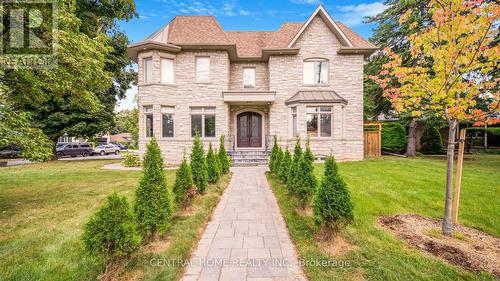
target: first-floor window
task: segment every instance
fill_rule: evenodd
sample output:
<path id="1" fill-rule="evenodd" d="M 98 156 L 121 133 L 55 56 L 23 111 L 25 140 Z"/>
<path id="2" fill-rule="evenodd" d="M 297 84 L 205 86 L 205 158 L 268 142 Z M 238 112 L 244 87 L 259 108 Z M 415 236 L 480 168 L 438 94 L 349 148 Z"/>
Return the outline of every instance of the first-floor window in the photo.
<path id="1" fill-rule="evenodd" d="M 307 107 L 307 135 L 310 137 L 331 137 L 332 131 L 332 107 Z"/>
<path id="2" fill-rule="evenodd" d="M 191 107 L 191 136 L 194 137 L 197 131 L 201 137 L 215 137 L 216 122 L 215 121 L 215 107 Z"/>
<path id="3" fill-rule="evenodd" d="M 174 137 L 174 107 L 162 107 L 162 137 L 166 138 L 170 138 Z"/>
<path id="4" fill-rule="evenodd" d="M 151 107 L 146 107 L 144 108 L 145 114 L 145 129 L 146 137 L 153 137 L 153 108 Z"/>
<path id="5" fill-rule="evenodd" d="M 292 107 L 292 133 L 293 137 L 297 137 L 298 135 L 298 126 L 297 111 L 297 107 Z"/>

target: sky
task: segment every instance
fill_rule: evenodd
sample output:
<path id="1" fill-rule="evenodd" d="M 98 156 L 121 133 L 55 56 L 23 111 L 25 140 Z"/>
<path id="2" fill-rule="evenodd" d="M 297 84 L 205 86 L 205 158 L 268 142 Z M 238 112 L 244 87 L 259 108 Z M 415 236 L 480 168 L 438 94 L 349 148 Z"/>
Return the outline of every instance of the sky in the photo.
<path id="1" fill-rule="evenodd" d="M 376 15 L 385 9 L 382 0 L 343 0 L 331 1 L 309 0 L 245 0 L 217 0 L 213 1 L 203 0 L 135 0 L 139 17 L 126 22 L 119 22 L 120 28 L 127 34 L 131 43 L 138 42 L 168 23 L 177 15 L 211 15 L 215 17 L 224 30 L 233 30 L 246 31 L 250 30 L 261 31 L 276 31 L 283 22 L 305 22 L 319 4 L 323 4 L 334 20 L 342 22 L 366 39 L 370 38 L 374 25 L 364 23 L 364 17 Z M 137 87 L 133 87 L 127 94 L 127 99 L 118 102 L 117 111 L 134 107 L 134 98 L 137 92 Z"/>

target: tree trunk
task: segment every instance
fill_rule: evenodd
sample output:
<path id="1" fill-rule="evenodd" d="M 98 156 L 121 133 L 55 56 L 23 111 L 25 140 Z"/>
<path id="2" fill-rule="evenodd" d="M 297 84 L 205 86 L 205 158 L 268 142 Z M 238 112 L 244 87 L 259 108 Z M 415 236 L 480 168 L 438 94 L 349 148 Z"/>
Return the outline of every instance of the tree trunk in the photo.
<path id="1" fill-rule="evenodd" d="M 455 134 L 457 123 L 458 123 L 456 119 L 454 119 L 449 122 L 448 136 L 447 157 L 446 187 L 445 206 L 444 216 L 442 224 L 442 230 L 443 234 L 447 236 L 451 236 L 452 232 L 451 216 L 452 202 L 453 176 L 454 157 L 455 143 Z"/>
<path id="2" fill-rule="evenodd" d="M 416 132 L 418 124 L 418 123 L 416 118 L 412 118 L 409 125 L 407 147 L 405 155 L 409 157 L 412 157 L 416 156 Z"/>
<path id="3" fill-rule="evenodd" d="M 56 147 L 58 140 L 61 135 L 52 135 L 54 136 L 50 136 L 49 138 L 53 143 L 53 148 L 52 146 L 53 153 L 52 158 L 50 159 L 55 160 L 59 159 L 57 157 Z"/>

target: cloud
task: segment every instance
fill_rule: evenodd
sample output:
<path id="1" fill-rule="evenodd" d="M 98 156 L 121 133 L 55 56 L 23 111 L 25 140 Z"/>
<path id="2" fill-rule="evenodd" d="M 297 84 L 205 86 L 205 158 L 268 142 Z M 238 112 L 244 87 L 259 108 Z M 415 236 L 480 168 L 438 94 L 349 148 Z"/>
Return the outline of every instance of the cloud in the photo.
<path id="1" fill-rule="evenodd" d="M 202 15 L 225 16 L 231 17 L 234 16 L 249 16 L 256 15 L 259 13 L 246 10 L 238 7 L 236 0 L 232 0 L 217 2 L 206 0 L 185 0 L 181 1 L 173 0 L 154 0 L 154 1 L 163 3 L 167 5 L 170 14 L 175 14 Z"/>
<path id="2" fill-rule="evenodd" d="M 378 14 L 385 10 L 388 7 L 381 2 L 374 2 L 372 3 L 362 3 L 355 5 L 336 6 L 328 10 L 332 11 L 333 17 L 341 21 L 345 24 L 349 26 L 353 26 L 358 25 L 363 23 L 363 18 L 373 16 Z"/>
<path id="3" fill-rule="evenodd" d="M 321 2 L 318 0 L 289 0 L 293 3 L 298 4 L 317 4 Z"/>

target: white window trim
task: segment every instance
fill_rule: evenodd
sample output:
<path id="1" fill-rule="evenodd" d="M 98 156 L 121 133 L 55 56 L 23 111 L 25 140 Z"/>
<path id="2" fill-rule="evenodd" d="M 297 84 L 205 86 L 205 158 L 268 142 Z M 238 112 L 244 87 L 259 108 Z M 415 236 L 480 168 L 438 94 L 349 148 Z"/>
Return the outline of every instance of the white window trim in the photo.
<path id="1" fill-rule="evenodd" d="M 145 57 L 142 59 L 143 65 L 143 84 L 150 84 L 154 83 L 154 69 L 153 62 L 154 64 L 153 57 L 151 56 L 147 57 Z M 147 76 L 147 72 L 146 61 L 151 61 L 151 76 L 149 80 L 149 77 Z"/>
<path id="2" fill-rule="evenodd" d="M 214 106 L 192 106 L 194 107 L 190 107 L 190 118 L 189 122 L 190 126 L 189 130 L 189 134 L 192 139 L 194 139 L 194 136 L 192 136 L 192 116 L 194 115 L 198 115 L 202 116 L 202 127 L 200 133 L 200 138 L 203 139 L 216 139 L 217 137 L 217 122 L 216 107 Z M 205 134 L 205 115 L 213 115 L 215 118 L 215 133 L 214 137 L 206 137 Z M 201 109 L 201 112 L 191 112 L 192 108 L 197 108 Z M 206 112 L 206 108 L 212 108 L 214 109 L 213 113 L 212 111 Z"/>
<path id="3" fill-rule="evenodd" d="M 162 106 L 161 115 L 161 132 L 162 130 L 161 138 L 166 139 L 171 139 L 175 138 L 176 134 L 176 130 L 175 132 L 176 127 L 175 108 L 174 106 Z M 173 122 L 173 136 L 171 137 L 164 137 L 163 117 L 165 114 L 169 114 L 172 115 Z M 169 108 L 173 109 L 172 112 L 164 112 L 163 109 L 165 108 Z"/>
<path id="4" fill-rule="evenodd" d="M 146 139 L 150 139 L 154 137 L 154 127 L 155 129 L 154 120 L 154 107 L 151 105 L 145 105 L 144 107 L 143 105 L 144 127 L 144 136 Z M 148 133 L 147 126 L 147 117 L 148 115 L 152 116 L 152 134 L 151 136 L 147 136 L 147 131 Z M 146 111 L 149 107 L 151 110 L 151 112 Z"/>
<path id="5" fill-rule="evenodd" d="M 257 85 L 256 84 L 256 67 L 243 67 L 243 88 L 248 89 L 255 89 Z M 245 82 L 245 70 L 249 69 L 247 70 L 253 70 L 253 86 L 249 87 L 246 87 Z"/>
<path id="6" fill-rule="evenodd" d="M 306 135 L 312 139 L 333 139 L 334 131 L 333 132 L 334 126 L 334 117 L 333 112 L 334 114 L 333 106 L 329 105 L 325 106 L 307 106 L 306 109 Z M 307 130 L 307 115 L 311 115 L 313 114 L 318 115 L 318 122 L 317 127 L 318 125 L 318 131 L 317 136 L 309 136 L 309 132 Z M 330 114 L 330 121 L 331 119 L 330 129 L 331 135 L 329 136 L 321 136 L 321 114 Z M 309 113 L 307 112 L 307 108 L 320 108 L 323 107 L 328 107 L 330 108 L 330 112 L 321 112 Z"/>
<path id="7" fill-rule="evenodd" d="M 176 79 L 175 78 L 175 72 L 176 74 L 175 67 L 175 60 L 171 58 L 160 56 L 160 83 L 165 84 L 175 84 Z M 164 72 L 163 65 L 163 60 L 168 60 L 172 61 L 172 81 L 170 82 L 166 82 L 162 80 L 163 78 L 163 70 Z"/>
<path id="8" fill-rule="evenodd" d="M 210 56 L 195 56 L 195 82 L 198 83 L 210 83 L 211 81 L 211 60 Z M 204 58 L 208 59 L 208 76 L 206 80 L 200 80 L 198 76 L 198 59 L 200 58 Z"/>
<path id="9" fill-rule="evenodd" d="M 327 86 L 329 85 L 330 63 L 329 59 L 323 58 L 317 57 L 319 58 L 308 58 L 303 60 L 303 85 L 306 86 Z M 313 83 L 306 83 L 305 75 L 306 63 L 310 63 L 312 62 L 326 62 L 326 81 L 323 83 L 316 83 L 317 79 L 316 78 L 315 66 L 313 63 L 313 71 L 312 75 L 313 75 L 312 79 Z"/>

